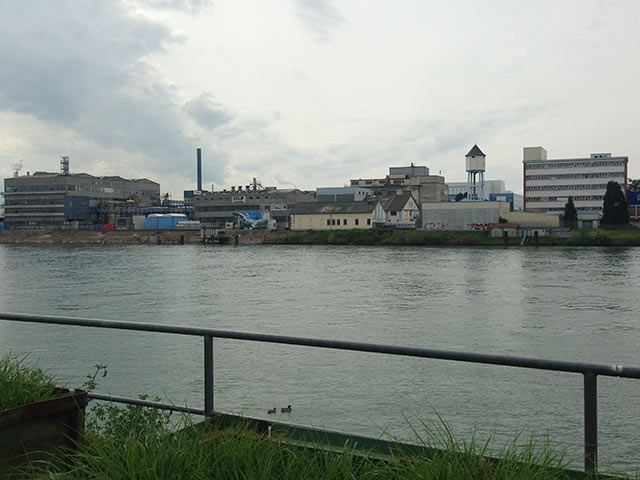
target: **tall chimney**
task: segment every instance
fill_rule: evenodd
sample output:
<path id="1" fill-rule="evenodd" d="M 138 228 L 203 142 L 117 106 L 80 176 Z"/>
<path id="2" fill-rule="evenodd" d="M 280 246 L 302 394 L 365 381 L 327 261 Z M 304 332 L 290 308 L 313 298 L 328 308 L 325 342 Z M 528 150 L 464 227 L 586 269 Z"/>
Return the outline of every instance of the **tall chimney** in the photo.
<path id="1" fill-rule="evenodd" d="M 202 169 L 201 152 L 201 148 L 197 148 L 197 189 L 198 191 L 202 191 Z"/>

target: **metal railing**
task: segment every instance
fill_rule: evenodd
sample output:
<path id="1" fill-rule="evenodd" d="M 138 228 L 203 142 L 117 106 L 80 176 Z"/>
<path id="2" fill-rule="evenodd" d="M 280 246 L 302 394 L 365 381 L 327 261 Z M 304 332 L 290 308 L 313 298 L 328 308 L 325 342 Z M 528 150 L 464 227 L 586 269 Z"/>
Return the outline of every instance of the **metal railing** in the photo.
<path id="1" fill-rule="evenodd" d="M 105 328 L 199 336 L 204 338 L 204 409 L 198 409 L 161 403 L 115 396 L 91 393 L 89 398 L 159 408 L 208 416 L 213 416 L 220 413 L 214 410 L 214 385 L 213 338 L 220 338 L 323 348 L 404 356 L 447 360 L 582 374 L 584 383 L 584 444 L 585 472 L 594 471 L 597 467 L 597 376 L 607 376 L 640 379 L 640 367 L 632 367 L 620 365 L 610 365 L 499 355 L 430 349 L 402 346 L 263 334 L 181 326 L 56 316 L 6 313 L 0 313 L 0 320 L 37 323 Z"/>

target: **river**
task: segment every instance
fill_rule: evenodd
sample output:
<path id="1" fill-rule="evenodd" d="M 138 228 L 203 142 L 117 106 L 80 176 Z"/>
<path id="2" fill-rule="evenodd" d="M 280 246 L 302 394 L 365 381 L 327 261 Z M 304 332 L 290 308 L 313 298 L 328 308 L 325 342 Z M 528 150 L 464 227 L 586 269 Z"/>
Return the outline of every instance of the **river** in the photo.
<path id="1" fill-rule="evenodd" d="M 200 246 L 0 245 L 0 312 L 34 313 L 184 325 L 257 332 L 579 361 L 640 366 L 640 248 L 458 248 L 304 246 Z M 294 405 L 291 414 L 277 414 L 277 419 L 363 434 L 411 439 L 411 428 L 424 432 L 424 424 L 438 427 L 441 417 L 460 439 L 469 439 L 474 428 L 480 441 L 491 435 L 498 446 L 513 441 L 517 434 L 564 447 L 580 469 L 583 437 L 582 375 L 520 369 L 216 339 L 214 343 L 215 377 L 215 409 L 266 418 L 267 408 Z M 99 392 L 130 396 L 145 394 L 170 402 L 202 407 L 202 339 L 192 337 L 0 321 L 0 353 L 29 354 L 28 361 L 47 369 L 71 386 L 80 386 L 97 362 L 108 365 L 108 377 L 99 379 Z M 599 464 L 631 472 L 640 467 L 640 381 L 598 377 Z"/>

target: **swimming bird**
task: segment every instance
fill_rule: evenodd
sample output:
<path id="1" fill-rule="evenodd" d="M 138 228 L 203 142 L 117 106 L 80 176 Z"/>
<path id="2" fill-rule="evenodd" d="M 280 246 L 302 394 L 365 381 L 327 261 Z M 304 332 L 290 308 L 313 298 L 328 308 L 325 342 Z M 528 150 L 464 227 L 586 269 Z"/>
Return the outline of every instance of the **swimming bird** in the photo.
<path id="1" fill-rule="evenodd" d="M 275 407 L 273 409 L 269 409 L 267 412 L 267 414 L 275 414 L 277 410 Z"/>
<path id="2" fill-rule="evenodd" d="M 281 412 L 287 413 L 285 412 L 291 412 L 292 410 L 292 409 L 291 405 L 286 406 L 288 407 L 283 407 L 281 408 Z"/>

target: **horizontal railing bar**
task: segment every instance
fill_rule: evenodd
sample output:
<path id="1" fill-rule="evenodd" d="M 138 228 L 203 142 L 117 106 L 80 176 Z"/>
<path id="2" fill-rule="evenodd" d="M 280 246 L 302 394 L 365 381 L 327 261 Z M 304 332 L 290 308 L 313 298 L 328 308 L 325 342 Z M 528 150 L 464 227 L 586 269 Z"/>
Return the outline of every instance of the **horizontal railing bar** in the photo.
<path id="1" fill-rule="evenodd" d="M 107 401 L 117 403 L 121 403 L 142 406 L 185 413 L 204 416 L 205 413 L 203 409 L 200 409 L 177 405 L 168 404 L 155 401 L 151 401 L 140 399 L 136 399 L 119 396 L 94 393 L 89 393 L 88 397 L 94 400 Z M 214 412 L 214 415 L 222 412 Z"/>
<path id="2" fill-rule="evenodd" d="M 53 316 L 22 314 L 0 313 L 0 320 L 5 320 L 51 324 L 83 326 L 199 336 L 283 344 L 375 353 L 476 363 L 576 373 L 592 371 L 597 375 L 640 379 L 640 368 L 621 365 L 609 365 L 511 356 L 431 349 L 402 346 L 299 337 L 231 331 L 192 327 L 132 322 Z"/>

